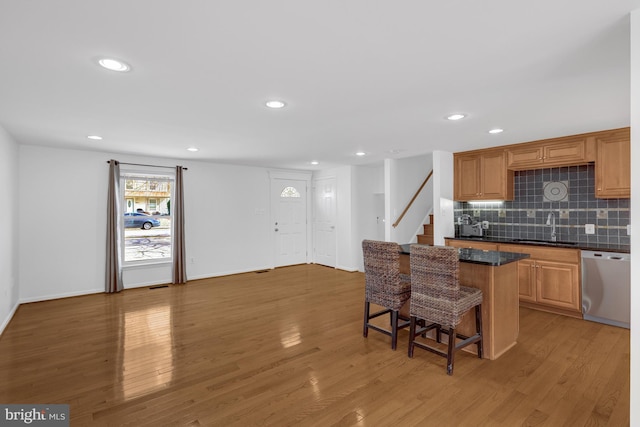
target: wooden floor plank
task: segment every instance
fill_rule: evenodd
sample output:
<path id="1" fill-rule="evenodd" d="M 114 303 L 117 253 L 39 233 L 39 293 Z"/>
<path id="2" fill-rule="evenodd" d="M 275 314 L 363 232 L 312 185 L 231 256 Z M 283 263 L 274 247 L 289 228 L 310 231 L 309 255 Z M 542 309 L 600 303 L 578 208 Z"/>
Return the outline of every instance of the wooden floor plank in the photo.
<path id="1" fill-rule="evenodd" d="M 516 346 L 495 361 L 481 360 L 469 354 L 457 353 L 454 376 L 446 376 L 445 359 L 418 349 L 412 360 L 407 357 L 408 331 L 400 331 L 397 351 L 390 350 L 390 338 L 374 331 L 362 338 L 364 278 L 361 273 L 350 273 L 316 265 L 302 265 L 195 281 L 152 290 L 145 288 L 128 290 L 116 295 L 97 294 L 21 305 L 0 338 L 0 403 L 69 403 L 72 426 L 155 425 L 214 426 L 245 425 L 304 426 L 418 426 L 422 425 L 533 426 L 584 425 L 624 426 L 629 424 L 629 330 L 522 308 L 520 312 L 520 337 Z M 387 317 L 376 320 L 382 325 L 388 325 Z"/>

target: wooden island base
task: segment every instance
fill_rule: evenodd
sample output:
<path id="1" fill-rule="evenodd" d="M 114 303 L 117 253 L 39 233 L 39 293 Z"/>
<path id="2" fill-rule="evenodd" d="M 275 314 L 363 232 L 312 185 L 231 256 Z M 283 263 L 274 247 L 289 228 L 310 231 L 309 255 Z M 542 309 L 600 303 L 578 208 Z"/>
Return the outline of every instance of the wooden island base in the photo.
<path id="1" fill-rule="evenodd" d="M 466 286 L 481 289 L 483 293 L 482 315 L 483 327 L 483 346 L 484 358 L 494 360 L 516 345 L 519 331 L 519 305 L 517 261 L 499 266 L 493 266 L 464 262 L 460 262 L 460 284 Z M 475 331 L 475 321 L 472 309 L 464 317 L 457 329 L 461 334 L 472 335 Z M 400 257 L 400 269 L 402 273 L 410 274 L 409 255 L 403 253 Z M 408 303 L 400 312 L 408 316 L 409 310 Z M 476 353 L 475 346 L 469 346 L 464 350 Z"/>

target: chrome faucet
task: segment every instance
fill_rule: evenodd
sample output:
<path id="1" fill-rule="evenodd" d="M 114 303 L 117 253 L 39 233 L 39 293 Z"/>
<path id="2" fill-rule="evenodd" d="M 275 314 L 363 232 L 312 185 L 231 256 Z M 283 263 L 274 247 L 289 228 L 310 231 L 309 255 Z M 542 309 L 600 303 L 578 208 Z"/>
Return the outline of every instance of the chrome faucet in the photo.
<path id="1" fill-rule="evenodd" d="M 548 215 L 546 223 L 547 226 L 552 226 L 551 239 L 552 243 L 557 241 L 556 230 L 556 223 L 555 216 L 554 212 L 550 212 Z"/>

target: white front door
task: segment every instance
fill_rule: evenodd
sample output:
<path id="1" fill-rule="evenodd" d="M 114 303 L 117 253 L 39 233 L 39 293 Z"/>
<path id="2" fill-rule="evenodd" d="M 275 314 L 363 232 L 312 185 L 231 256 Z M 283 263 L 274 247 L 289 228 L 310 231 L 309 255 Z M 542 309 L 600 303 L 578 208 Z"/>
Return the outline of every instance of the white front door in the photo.
<path id="1" fill-rule="evenodd" d="M 274 234 L 275 250 L 275 267 L 307 263 L 307 182 L 303 180 L 279 179 L 273 179 L 271 183 L 272 199 L 272 229 Z"/>
<path id="2" fill-rule="evenodd" d="M 313 223 L 314 237 L 314 262 L 320 264 L 332 267 L 336 266 L 336 187 L 335 178 L 328 178 L 314 181 L 314 219 Z"/>
<path id="3" fill-rule="evenodd" d="M 134 212 L 135 210 L 135 203 L 134 199 L 130 198 L 126 198 L 126 212 L 129 213 Z"/>

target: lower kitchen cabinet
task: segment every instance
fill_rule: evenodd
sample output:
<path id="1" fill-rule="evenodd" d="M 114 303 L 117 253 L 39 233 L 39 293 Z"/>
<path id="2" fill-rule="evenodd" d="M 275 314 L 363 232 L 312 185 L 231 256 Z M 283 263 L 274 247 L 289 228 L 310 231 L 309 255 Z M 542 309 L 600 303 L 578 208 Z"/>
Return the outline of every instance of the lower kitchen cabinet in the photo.
<path id="1" fill-rule="evenodd" d="M 578 317 L 582 317 L 581 308 L 580 263 L 580 251 L 576 249 L 570 249 L 522 245 L 500 244 L 499 250 L 508 252 L 529 253 L 531 258 L 519 261 L 518 268 L 518 281 L 520 304 L 527 307 Z"/>
<path id="2" fill-rule="evenodd" d="M 536 290 L 537 286 L 535 265 L 535 261 L 528 259 L 518 261 L 518 273 L 519 295 L 520 301 L 525 301 L 536 302 Z"/>

